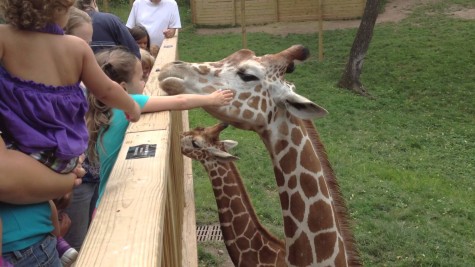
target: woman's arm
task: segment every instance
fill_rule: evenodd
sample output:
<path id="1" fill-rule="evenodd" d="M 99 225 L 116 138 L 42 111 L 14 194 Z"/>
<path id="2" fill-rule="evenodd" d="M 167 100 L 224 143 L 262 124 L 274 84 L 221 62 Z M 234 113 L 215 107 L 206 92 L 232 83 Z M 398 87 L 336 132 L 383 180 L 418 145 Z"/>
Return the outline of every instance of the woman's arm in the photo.
<path id="1" fill-rule="evenodd" d="M 0 137 L 0 201 L 13 204 L 27 204 L 38 203 L 61 197 L 73 189 L 77 177 L 74 173 L 61 175 L 51 170 L 31 157 L 18 151 L 6 149 L 4 141 Z"/>
<path id="2" fill-rule="evenodd" d="M 170 96 L 160 96 L 150 97 L 150 98 L 145 105 L 142 110 L 143 113 L 150 112 L 154 112 L 168 110 L 186 110 L 195 108 L 199 107 L 210 106 L 220 106 L 229 104 L 233 97 L 232 91 L 228 90 L 219 90 L 207 95 L 185 94 Z"/>

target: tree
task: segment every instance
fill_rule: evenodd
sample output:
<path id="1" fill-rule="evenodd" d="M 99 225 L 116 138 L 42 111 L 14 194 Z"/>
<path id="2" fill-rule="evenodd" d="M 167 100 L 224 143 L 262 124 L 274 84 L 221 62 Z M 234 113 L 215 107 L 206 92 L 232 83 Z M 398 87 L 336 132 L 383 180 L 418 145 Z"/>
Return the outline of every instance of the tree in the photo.
<path id="1" fill-rule="evenodd" d="M 361 74 L 364 61 L 373 33 L 374 26 L 378 15 L 379 10 L 380 0 L 367 0 L 362 19 L 355 38 L 350 53 L 349 58 L 342 76 L 337 85 L 341 88 L 346 88 L 364 96 L 370 96 L 366 89 L 360 81 L 360 74 Z"/>

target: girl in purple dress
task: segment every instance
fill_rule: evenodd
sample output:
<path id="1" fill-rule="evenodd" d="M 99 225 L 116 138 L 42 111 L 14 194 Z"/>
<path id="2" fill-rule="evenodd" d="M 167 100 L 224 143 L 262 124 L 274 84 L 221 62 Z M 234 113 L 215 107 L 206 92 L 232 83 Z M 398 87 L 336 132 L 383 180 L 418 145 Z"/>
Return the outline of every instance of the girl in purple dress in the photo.
<path id="1" fill-rule="evenodd" d="M 84 118 L 87 108 L 87 102 L 79 85 L 82 80 L 88 90 L 107 105 L 123 110 L 130 121 L 137 121 L 140 116 L 140 108 L 117 83 L 108 78 L 99 67 L 91 50 L 86 42 L 77 37 L 63 34 L 62 29 L 68 20 L 70 7 L 74 4 L 74 0 L 2 0 L 0 4 L 0 10 L 6 22 L 0 29 L 0 130 L 8 148 L 18 150 L 31 156 L 58 173 L 67 173 L 74 170 L 87 145 L 88 135 Z M 22 205 L 12 203 L 0 202 L 0 217 L 3 224 L 2 257 L 16 266 L 61 266 L 56 248 L 56 239 L 50 234 L 54 228 L 51 219 L 51 209 L 48 201 Z"/>

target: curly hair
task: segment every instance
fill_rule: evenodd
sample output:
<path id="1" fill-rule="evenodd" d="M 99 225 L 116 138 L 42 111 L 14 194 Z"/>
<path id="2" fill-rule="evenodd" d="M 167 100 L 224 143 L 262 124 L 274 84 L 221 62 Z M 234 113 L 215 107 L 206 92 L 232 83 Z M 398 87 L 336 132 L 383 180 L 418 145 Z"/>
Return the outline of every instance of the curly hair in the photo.
<path id="1" fill-rule="evenodd" d="M 52 22 L 54 13 L 56 8 L 64 8 L 68 9 L 74 4 L 74 0 L 2 0 L 0 3 L 0 11 L 6 23 L 23 30 L 35 30 L 44 28 L 47 23 Z"/>
<path id="2" fill-rule="evenodd" d="M 98 163 L 97 144 L 103 149 L 102 140 L 98 140 L 103 136 L 101 133 L 105 132 L 110 126 L 112 115 L 112 109 L 104 104 L 88 92 L 88 97 L 89 109 L 86 114 L 86 121 L 89 134 L 89 139 L 87 152 L 87 156 L 91 164 L 94 165 Z M 118 83 L 125 82 L 129 82 L 132 78 L 134 73 L 135 67 L 134 63 L 139 59 L 125 47 L 118 46 L 113 48 L 100 51 L 96 54 L 96 59 L 99 65 L 106 75 L 112 80 Z"/>

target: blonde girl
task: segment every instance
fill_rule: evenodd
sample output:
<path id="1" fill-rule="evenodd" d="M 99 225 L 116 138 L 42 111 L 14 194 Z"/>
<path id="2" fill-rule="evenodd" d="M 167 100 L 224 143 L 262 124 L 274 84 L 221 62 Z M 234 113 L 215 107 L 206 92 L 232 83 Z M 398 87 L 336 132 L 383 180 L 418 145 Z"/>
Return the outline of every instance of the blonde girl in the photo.
<path id="1" fill-rule="evenodd" d="M 143 73 L 143 79 L 146 84 L 147 81 L 149 76 L 155 61 L 155 59 L 147 50 L 141 49 L 140 48 L 141 60 L 142 67 Z"/>

